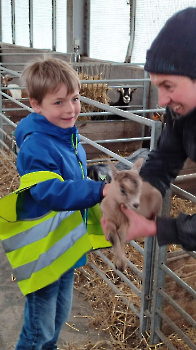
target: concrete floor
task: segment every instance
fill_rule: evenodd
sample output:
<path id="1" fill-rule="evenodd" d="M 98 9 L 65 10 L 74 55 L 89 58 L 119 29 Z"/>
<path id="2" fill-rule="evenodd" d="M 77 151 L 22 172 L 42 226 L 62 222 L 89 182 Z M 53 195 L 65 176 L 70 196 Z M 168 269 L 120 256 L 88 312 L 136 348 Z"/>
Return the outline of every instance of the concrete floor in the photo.
<path id="1" fill-rule="evenodd" d="M 18 339 L 23 323 L 23 313 L 25 298 L 21 293 L 16 282 L 12 282 L 11 277 L 12 270 L 0 242 L 0 316 L 0 350 L 13 350 Z M 67 342 L 73 342 L 80 343 L 84 340 L 89 340 L 92 342 L 96 342 L 101 339 L 106 338 L 104 334 L 99 334 L 99 332 L 94 329 L 88 327 L 89 319 L 80 316 L 88 316 L 92 315 L 91 307 L 87 301 L 84 301 L 83 295 L 76 290 L 74 290 L 74 294 L 72 310 L 68 323 L 74 328 L 64 325 L 61 331 L 58 343 L 58 348 L 63 349 L 63 345 Z"/>

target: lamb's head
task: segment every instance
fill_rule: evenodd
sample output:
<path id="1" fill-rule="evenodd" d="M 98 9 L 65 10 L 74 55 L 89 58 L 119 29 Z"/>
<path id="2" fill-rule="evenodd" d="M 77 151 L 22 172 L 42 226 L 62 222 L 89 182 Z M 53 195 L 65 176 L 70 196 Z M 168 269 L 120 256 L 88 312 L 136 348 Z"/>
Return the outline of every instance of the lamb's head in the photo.
<path id="1" fill-rule="evenodd" d="M 143 158 L 139 158 L 133 165 L 133 166 L 130 170 L 126 170 L 118 171 L 111 161 L 109 163 L 112 173 L 112 181 L 110 187 L 110 191 L 118 204 L 122 204 L 126 207 L 132 209 L 137 209 L 140 204 L 140 199 L 142 184 L 142 180 L 140 176 L 139 177 L 139 172 L 143 162 Z"/>

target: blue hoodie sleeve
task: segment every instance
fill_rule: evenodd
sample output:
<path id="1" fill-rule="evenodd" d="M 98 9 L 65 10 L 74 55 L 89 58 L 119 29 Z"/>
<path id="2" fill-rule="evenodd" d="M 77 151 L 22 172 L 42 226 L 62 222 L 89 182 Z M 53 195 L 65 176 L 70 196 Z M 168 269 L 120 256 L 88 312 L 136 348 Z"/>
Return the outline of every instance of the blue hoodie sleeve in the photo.
<path id="1" fill-rule="evenodd" d="M 32 198 L 39 206 L 47 208 L 49 210 L 59 211 L 66 210 L 80 210 L 91 207 L 100 202 L 103 197 L 103 189 L 104 185 L 101 181 L 97 182 L 92 180 L 83 179 L 80 165 L 74 152 L 68 151 L 67 157 L 62 157 L 62 152 L 58 152 L 53 143 L 49 144 L 49 139 L 44 139 L 44 137 L 33 135 L 33 143 L 30 136 L 25 139 L 20 149 L 17 160 L 17 166 L 20 176 L 28 173 L 40 171 L 51 171 L 60 175 L 64 178 L 64 182 L 57 179 L 54 179 L 42 182 L 32 187 L 30 191 Z M 32 206 L 34 205 L 29 198 L 29 205 Z M 87 166 L 84 163 L 84 168 Z"/>
<path id="2" fill-rule="evenodd" d="M 104 183 L 100 182 L 96 182 L 92 180 L 83 180 L 79 181 L 67 180 L 63 182 L 57 179 L 45 181 L 31 188 L 30 192 L 35 201 L 46 208 L 56 211 L 69 210 L 80 210 L 91 207 L 98 203 L 102 200 L 103 196 L 103 191 Z"/>

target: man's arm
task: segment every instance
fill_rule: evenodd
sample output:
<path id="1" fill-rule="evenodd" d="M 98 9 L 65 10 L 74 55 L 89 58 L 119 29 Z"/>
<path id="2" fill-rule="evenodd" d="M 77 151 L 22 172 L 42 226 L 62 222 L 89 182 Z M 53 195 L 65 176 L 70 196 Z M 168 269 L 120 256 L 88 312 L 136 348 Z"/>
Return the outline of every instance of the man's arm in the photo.
<path id="1" fill-rule="evenodd" d="M 183 144 L 183 128 L 178 122 L 173 120 L 169 109 L 167 107 L 165 118 L 166 124 L 157 145 L 156 149 L 151 151 L 147 160 L 144 164 L 140 172 L 141 177 L 146 181 L 150 182 L 152 186 L 156 187 L 160 192 L 164 195 L 166 191 L 169 187 L 171 182 L 175 179 L 179 172 L 182 168 L 187 157 Z"/>

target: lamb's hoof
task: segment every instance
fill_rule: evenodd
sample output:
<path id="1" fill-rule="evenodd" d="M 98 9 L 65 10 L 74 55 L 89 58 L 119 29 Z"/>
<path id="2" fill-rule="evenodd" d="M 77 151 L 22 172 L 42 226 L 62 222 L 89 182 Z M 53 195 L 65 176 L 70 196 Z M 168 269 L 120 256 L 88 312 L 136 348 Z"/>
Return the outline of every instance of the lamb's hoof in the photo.
<path id="1" fill-rule="evenodd" d="M 115 265 L 116 269 L 120 271 L 120 272 L 124 272 L 127 268 L 127 261 L 117 261 L 119 262 L 115 262 Z"/>
<path id="2" fill-rule="evenodd" d="M 124 266 L 119 266 L 118 268 L 115 264 L 115 268 L 118 270 L 123 273 L 125 269 Z"/>

